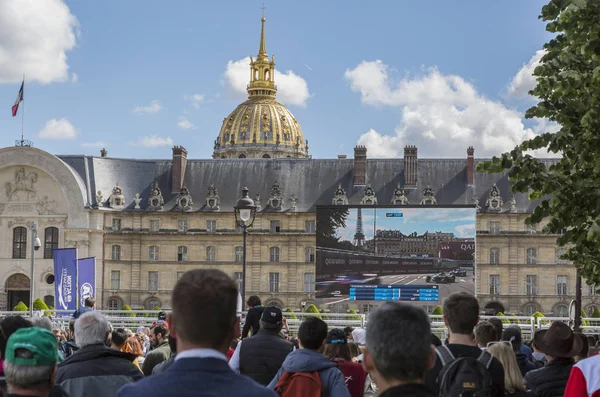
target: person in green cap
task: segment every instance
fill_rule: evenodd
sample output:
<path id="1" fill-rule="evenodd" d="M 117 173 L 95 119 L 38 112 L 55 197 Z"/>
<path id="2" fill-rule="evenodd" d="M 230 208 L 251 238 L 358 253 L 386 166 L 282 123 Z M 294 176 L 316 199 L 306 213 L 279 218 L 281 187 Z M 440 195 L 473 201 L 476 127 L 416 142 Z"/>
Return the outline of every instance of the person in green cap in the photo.
<path id="1" fill-rule="evenodd" d="M 45 329 L 35 327 L 19 329 L 10 336 L 7 343 L 4 365 L 4 371 L 8 388 L 8 396 L 41 396 L 46 397 L 54 393 L 54 382 L 56 374 L 56 366 L 59 359 L 57 339 L 53 333 Z"/>

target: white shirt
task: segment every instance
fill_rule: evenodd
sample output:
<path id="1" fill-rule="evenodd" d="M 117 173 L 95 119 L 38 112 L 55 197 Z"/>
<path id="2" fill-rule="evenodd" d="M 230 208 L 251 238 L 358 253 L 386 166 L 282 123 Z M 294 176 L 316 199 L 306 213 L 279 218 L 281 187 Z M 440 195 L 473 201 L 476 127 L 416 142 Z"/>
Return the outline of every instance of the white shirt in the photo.
<path id="1" fill-rule="evenodd" d="M 221 352 L 214 349 L 204 348 L 198 348 L 187 350 L 177 354 L 175 357 L 175 362 L 181 359 L 190 358 L 214 358 L 221 359 L 227 362 L 227 357 Z"/>

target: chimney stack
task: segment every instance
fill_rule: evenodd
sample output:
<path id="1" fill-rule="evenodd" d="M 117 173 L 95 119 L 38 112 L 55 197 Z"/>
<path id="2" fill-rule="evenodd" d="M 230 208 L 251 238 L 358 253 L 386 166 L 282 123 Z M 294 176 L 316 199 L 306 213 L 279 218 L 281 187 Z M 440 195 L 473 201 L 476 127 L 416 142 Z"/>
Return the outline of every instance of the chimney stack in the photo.
<path id="1" fill-rule="evenodd" d="M 103 158 L 107 157 L 107 151 L 104 147 L 102 150 L 101 148 L 101 157 Z"/>
<path id="2" fill-rule="evenodd" d="M 171 188 L 172 192 L 180 192 L 181 188 L 183 187 L 186 167 L 187 163 L 187 151 L 184 147 L 180 146 L 174 146 L 173 149 L 172 171 L 172 186 Z"/>
<path id="3" fill-rule="evenodd" d="M 467 182 L 469 186 L 475 185 L 474 184 L 474 149 L 471 145 L 467 150 L 467 176 L 468 180 Z"/>
<path id="4" fill-rule="evenodd" d="M 366 185 L 366 178 L 367 156 L 367 148 L 364 146 L 356 146 L 354 149 L 354 173 L 353 171 L 354 179 L 354 185 Z"/>
<path id="5" fill-rule="evenodd" d="M 418 160 L 417 153 L 417 147 L 412 145 L 404 146 L 404 188 L 417 188 L 417 164 Z"/>
<path id="6" fill-rule="evenodd" d="M 342 154 L 338 155 L 338 159 L 346 159 L 347 157 L 347 155 L 340 155 Z"/>

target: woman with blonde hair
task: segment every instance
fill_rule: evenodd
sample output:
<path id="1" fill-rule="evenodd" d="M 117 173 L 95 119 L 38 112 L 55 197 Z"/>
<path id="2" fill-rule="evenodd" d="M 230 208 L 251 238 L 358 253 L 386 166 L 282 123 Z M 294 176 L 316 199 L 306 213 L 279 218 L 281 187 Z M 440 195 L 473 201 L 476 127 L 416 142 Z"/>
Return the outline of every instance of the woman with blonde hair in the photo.
<path id="1" fill-rule="evenodd" d="M 525 391 L 525 387 L 522 375 L 517 362 L 516 356 L 512 348 L 511 342 L 502 341 L 504 342 L 491 342 L 488 344 L 487 351 L 501 363 L 504 369 L 505 388 L 507 396 L 518 397 L 530 396 L 530 394 Z"/>

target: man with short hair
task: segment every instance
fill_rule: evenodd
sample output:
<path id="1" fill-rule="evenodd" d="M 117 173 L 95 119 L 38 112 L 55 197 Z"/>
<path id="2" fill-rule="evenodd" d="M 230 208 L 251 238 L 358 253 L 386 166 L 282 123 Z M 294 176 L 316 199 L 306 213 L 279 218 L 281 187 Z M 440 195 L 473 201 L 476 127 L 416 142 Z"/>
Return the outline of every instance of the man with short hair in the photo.
<path id="1" fill-rule="evenodd" d="M 54 381 L 56 373 L 56 365 L 59 359 L 57 339 L 51 331 L 38 327 L 22 328 L 13 333 L 8 341 L 4 367 L 9 396 L 50 396 L 53 391 L 58 394 L 54 387 Z"/>
<path id="2" fill-rule="evenodd" d="M 475 332 L 475 341 L 478 346 L 481 350 L 486 350 L 488 343 L 497 341 L 496 332 L 495 326 L 485 320 L 476 325 Z"/>
<path id="3" fill-rule="evenodd" d="M 111 336 L 111 348 L 118 351 L 121 351 L 128 338 L 128 334 L 124 328 L 118 328 L 114 330 L 113 329 Z"/>
<path id="4" fill-rule="evenodd" d="M 398 397 L 402 396 L 419 397 L 433 397 L 434 393 L 424 382 L 425 373 L 433 366 L 436 360 L 436 354 L 434 349 L 431 345 L 431 331 L 429 319 L 424 311 L 414 306 L 398 302 L 387 302 L 370 313 L 367 331 L 367 347 L 364 352 L 363 365 L 366 371 L 370 373 L 378 387 L 379 397 Z"/>
<path id="5" fill-rule="evenodd" d="M 486 320 L 486 321 L 494 326 L 496 332 L 496 336 L 495 341 L 500 341 L 502 337 L 503 331 L 503 321 L 498 318 L 494 317 Z"/>
<path id="6" fill-rule="evenodd" d="M 92 311 L 95 305 L 95 300 L 93 297 L 89 297 L 85 299 L 84 303 L 84 307 L 79 309 L 75 311 L 72 317 L 75 319 L 77 319 L 82 315 L 85 313 Z"/>
<path id="7" fill-rule="evenodd" d="M 172 295 L 172 311 L 167 320 L 170 327 L 171 335 L 177 339 L 177 355 L 173 364 L 166 372 L 146 378 L 138 383 L 125 386 L 117 393 L 117 397 L 191 397 L 226 396 L 263 397 L 276 397 L 276 395 L 248 378 L 234 373 L 228 365 L 226 355 L 231 340 L 240 333 L 240 324 L 236 314 L 238 294 L 236 283 L 222 271 L 214 269 L 197 269 L 186 272 L 175 285 Z"/>
<path id="8" fill-rule="evenodd" d="M 239 343 L 229 363 L 230 367 L 235 371 L 247 376 L 266 387 L 281 367 L 287 355 L 293 351 L 293 345 L 280 336 L 283 324 L 283 316 L 281 310 L 275 307 L 266 307 L 263 312 L 260 322 L 260 329 L 256 335 L 251 338 L 247 338 Z"/>
<path id="9" fill-rule="evenodd" d="M 242 332 L 242 339 L 247 338 L 250 330 L 252 335 L 256 335 L 260 328 L 260 319 L 264 310 L 264 306 L 261 305 L 260 297 L 254 295 L 249 297 L 246 303 L 249 309 L 247 313 L 244 325 Z"/>
<path id="10" fill-rule="evenodd" d="M 171 352 L 171 355 L 169 359 L 163 362 L 156 365 L 152 371 L 152 375 L 156 375 L 166 371 L 174 362 L 176 357 L 177 345 L 177 340 L 171 335 L 168 336 L 168 341 Z"/>
<path id="11" fill-rule="evenodd" d="M 527 356 L 521 352 L 522 338 L 521 328 L 515 325 L 511 326 L 504 330 L 502 338 L 503 342 L 504 341 L 510 342 L 517 359 L 517 362 L 522 375 L 525 376 L 528 372 L 536 369 L 537 368 L 532 362 L 528 360 Z"/>
<path id="12" fill-rule="evenodd" d="M 75 320 L 71 320 L 69 323 L 69 328 L 67 341 L 59 345 L 59 349 L 61 353 L 65 359 L 71 356 L 74 352 L 78 350 L 78 348 L 75 342 L 74 328 Z"/>
<path id="13" fill-rule="evenodd" d="M 151 346 L 154 348 L 147 354 L 142 367 L 143 375 L 150 376 L 155 366 L 169 359 L 172 353 L 168 341 L 169 331 L 163 323 L 157 325 L 150 331 L 150 336 Z"/>
<path id="14" fill-rule="evenodd" d="M 79 349 L 59 365 L 56 381 L 70 396 L 79 396 L 83 395 L 97 397 L 114 397 L 118 389 L 125 384 L 131 383 L 143 378 L 143 375 L 133 363 L 136 355 L 129 353 L 117 351 L 106 346 L 111 334 L 111 327 L 106 317 L 98 312 L 92 311 L 83 314 L 75 323 L 75 339 Z"/>
<path id="15" fill-rule="evenodd" d="M 455 358 L 470 357 L 477 359 L 481 356 L 482 352 L 480 348 L 474 343 L 473 336 L 474 329 L 479 320 L 479 305 L 477 299 L 472 295 L 462 292 L 453 294 L 446 298 L 443 304 L 443 318 L 449 332 L 448 344 L 445 345 L 450 351 Z M 491 389 L 492 397 L 499 396 L 504 396 L 505 391 L 504 384 L 504 369 L 501 363 L 495 358 L 491 357 L 488 369 L 492 382 Z M 435 366 L 426 373 L 425 380 L 426 384 L 431 385 L 435 385 L 435 391 L 438 395 L 440 386 L 438 377 L 443 367 L 439 354 L 437 354 Z"/>
<path id="16" fill-rule="evenodd" d="M 327 324 L 321 319 L 314 317 L 310 317 L 302 322 L 299 328 L 298 335 L 300 349 L 289 354 L 283 363 L 281 368 L 267 387 L 270 389 L 275 389 L 280 379 L 287 373 L 308 373 L 317 372 L 321 381 L 323 395 L 330 397 L 350 397 L 349 391 L 345 383 L 344 377 L 336 363 L 328 359 L 319 352 L 326 341 L 328 330 Z"/>

